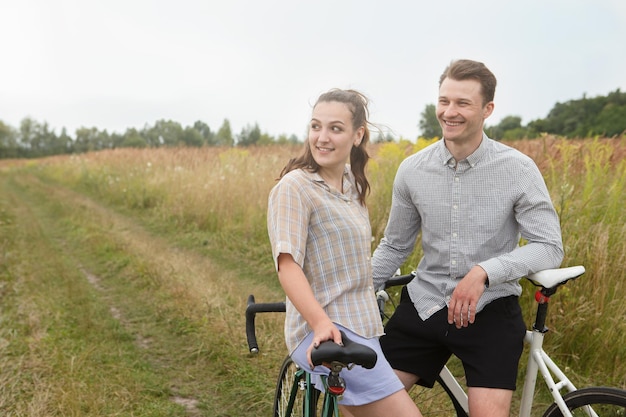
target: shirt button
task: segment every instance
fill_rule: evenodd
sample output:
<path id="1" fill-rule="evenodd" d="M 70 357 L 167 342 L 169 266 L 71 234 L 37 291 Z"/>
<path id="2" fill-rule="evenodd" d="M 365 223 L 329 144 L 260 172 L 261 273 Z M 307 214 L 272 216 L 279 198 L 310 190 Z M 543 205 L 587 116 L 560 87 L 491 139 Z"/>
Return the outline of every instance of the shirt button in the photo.
<path id="1" fill-rule="evenodd" d="M 452 233 L 452 236 L 456 238 L 457 237 L 457 233 Z"/>
<path id="2" fill-rule="evenodd" d="M 454 180 L 457 182 L 460 180 L 459 177 L 455 177 Z"/>
<path id="3" fill-rule="evenodd" d="M 456 261 L 454 260 L 452 260 L 451 263 L 452 265 L 456 265 Z"/>
<path id="4" fill-rule="evenodd" d="M 455 209 L 455 211 L 458 207 L 459 206 L 455 204 L 454 206 L 453 204 L 453 209 Z"/>

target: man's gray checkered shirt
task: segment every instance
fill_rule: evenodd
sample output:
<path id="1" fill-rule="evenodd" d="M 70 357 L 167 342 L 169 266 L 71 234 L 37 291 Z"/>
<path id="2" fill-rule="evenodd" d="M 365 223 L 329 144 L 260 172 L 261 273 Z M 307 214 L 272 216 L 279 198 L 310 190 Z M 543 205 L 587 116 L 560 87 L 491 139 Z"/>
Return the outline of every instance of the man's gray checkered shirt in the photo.
<path id="1" fill-rule="evenodd" d="M 536 271 L 559 267 L 563 257 L 563 249 L 559 221 L 540 171 L 531 158 L 512 148 L 484 136 L 480 146 L 471 156 L 457 163 L 445 146 L 443 139 L 405 159 L 398 169 L 393 188 L 392 206 L 384 237 L 375 251 L 372 260 L 374 283 L 376 289 L 401 266 L 413 250 L 420 232 L 424 255 L 417 268 L 417 276 L 408 286 L 409 294 L 420 316 L 424 320 L 446 306 L 457 283 L 475 265 L 479 265 L 488 273 L 489 285 L 478 303 L 477 312 L 490 302 L 504 296 L 521 294 L 520 278 Z M 529 243 L 520 246 L 520 236 Z"/>

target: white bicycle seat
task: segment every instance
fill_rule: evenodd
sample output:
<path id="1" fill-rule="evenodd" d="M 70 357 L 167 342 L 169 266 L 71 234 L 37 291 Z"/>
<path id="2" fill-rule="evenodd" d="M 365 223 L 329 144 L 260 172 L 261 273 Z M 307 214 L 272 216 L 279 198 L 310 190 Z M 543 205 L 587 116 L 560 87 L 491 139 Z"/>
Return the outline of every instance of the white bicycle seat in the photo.
<path id="1" fill-rule="evenodd" d="M 577 266 L 543 270 L 529 275 L 527 278 L 536 285 L 546 288 L 553 288 L 571 279 L 575 279 L 585 273 L 585 268 L 581 265 Z"/>

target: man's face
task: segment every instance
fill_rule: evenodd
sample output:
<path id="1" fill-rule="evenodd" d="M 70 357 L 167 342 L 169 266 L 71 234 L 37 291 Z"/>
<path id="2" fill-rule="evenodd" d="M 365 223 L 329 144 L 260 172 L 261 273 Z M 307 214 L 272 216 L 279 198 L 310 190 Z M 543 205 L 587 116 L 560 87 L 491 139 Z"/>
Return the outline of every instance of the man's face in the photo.
<path id="1" fill-rule="evenodd" d="M 447 78 L 441 83 L 439 90 L 439 97 L 436 112 L 445 140 L 460 144 L 476 141 L 480 143 L 482 136 L 484 120 L 492 113 L 494 105 L 492 101 L 483 105 L 483 98 L 481 92 L 481 86 L 478 81 L 471 79 L 459 81 Z"/>

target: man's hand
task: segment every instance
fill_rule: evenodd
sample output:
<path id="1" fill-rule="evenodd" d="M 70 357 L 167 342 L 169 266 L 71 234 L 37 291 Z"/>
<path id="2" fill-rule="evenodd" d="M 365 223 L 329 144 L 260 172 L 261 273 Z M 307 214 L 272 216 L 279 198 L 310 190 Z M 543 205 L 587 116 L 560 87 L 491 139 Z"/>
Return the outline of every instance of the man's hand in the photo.
<path id="1" fill-rule="evenodd" d="M 476 312 L 476 307 L 479 299 L 482 295 L 484 291 L 487 278 L 487 273 L 481 267 L 476 265 L 468 273 L 458 284 L 452 294 L 448 308 L 448 320 L 449 324 L 454 324 L 459 329 L 474 323 Z"/>

